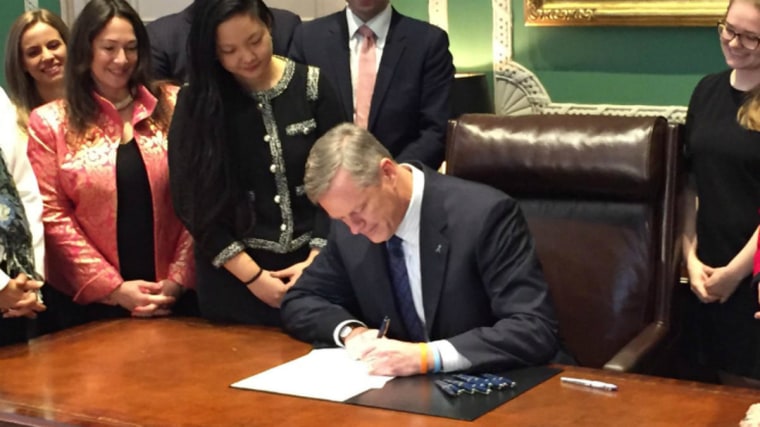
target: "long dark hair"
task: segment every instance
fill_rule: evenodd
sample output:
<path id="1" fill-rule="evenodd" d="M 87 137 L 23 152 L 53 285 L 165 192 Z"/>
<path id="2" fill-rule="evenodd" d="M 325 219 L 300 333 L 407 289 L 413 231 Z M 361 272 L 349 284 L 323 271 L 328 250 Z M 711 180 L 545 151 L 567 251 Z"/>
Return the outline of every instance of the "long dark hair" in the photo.
<path id="1" fill-rule="evenodd" d="M 47 24 L 58 32 L 64 44 L 68 46 L 69 30 L 60 17 L 45 9 L 39 9 L 25 12 L 16 19 L 11 26 L 6 40 L 4 69 L 9 97 L 17 109 L 17 125 L 26 131 L 29 113 L 35 108 L 45 103 L 38 91 L 35 80 L 24 67 L 23 60 L 23 54 L 21 50 L 21 41 L 27 30 L 37 23 Z"/>
<path id="2" fill-rule="evenodd" d="M 239 197 L 240 190 L 231 171 L 231 157 L 226 138 L 224 100 L 224 92 L 239 90 L 232 74 L 225 70 L 217 59 L 216 32 L 219 25 L 234 16 L 245 14 L 260 20 L 270 28 L 273 19 L 270 9 L 260 0 L 196 0 L 193 4 L 194 8 L 192 22 L 187 44 L 189 86 L 185 89 L 190 115 L 185 132 L 186 140 L 182 142 L 186 157 L 189 161 L 188 170 L 193 171 L 185 180 L 195 194 L 192 210 L 193 214 L 192 220 L 201 233 L 235 202 L 234 198 Z"/>
<path id="3" fill-rule="evenodd" d="M 158 100 L 158 104 L 151 118 L 164 129 L 168 126 L 171 110 L 162 92 L 161 86 L 150 78 L 151 73 L 150 62 L 151 53 L 148 35 L 139 15 L 125 0 L 91 0 L 81 11 L 72 27 L 70 48 L 65 66 L 65 81 L 67 110 L 70 129 L 76 134 L 84 133 L 90 125 L 96 121 L 99 110 L 98 102 L 91 96 L 96 87 L 91 72 L 91 65 L 93 58 L 93 41 L 111 19 L 117 17 L 129 21 L 132 26 L 137 42 L 138 59 L 128 83 L 130 93 L 135 96 L 139 85 L 145 86 Z"/>

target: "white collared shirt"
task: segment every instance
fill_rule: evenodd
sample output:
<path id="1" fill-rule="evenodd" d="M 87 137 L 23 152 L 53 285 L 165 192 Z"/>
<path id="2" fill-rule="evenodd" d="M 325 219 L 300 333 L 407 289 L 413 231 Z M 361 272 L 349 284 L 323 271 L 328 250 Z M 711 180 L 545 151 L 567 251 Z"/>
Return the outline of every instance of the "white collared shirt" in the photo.
<path id="1" fill-rule="evenodd" d="M 405 214 L 395 233 L 402 241 L 402 247 L 415 309 L 423 324 L 426 324 L 424 309 L 422 290 L 420 254 L 420 240 L 419 236 L 421 216 L 421 209 L 425 180 L 424 172 L 409 164 L 400 165 L 412 171 L 412 193 L 409 205 Z M 443 370 L 447 372 L 465 370 L 472 366 L 471 362 L 456 350 L 454 346 L 447 340 L 436 340 L 428 343 L 432 351 L 437 351 L 441 358 Z M 334 329 L 333 336 L 335 343 L 339 346 L 344 347 L 339 337 L 339 331 L 346 325 L 350 323 L 357 323 L 367 327 L 364 323 L 357 320 L 347 320 L 342 322 Z M 391 319 L 398 321 L 402 319 Z"/>
<path id="2" fill-rule="evenodd" d="M 412 193 L 409 205 L 405 214 L 395 233 L 402 241 L 405 262 L 415 308 L 418 316 L 424 324 L 425 320 L 421 280 L 419 225 L 420 224 L 422 196 L 425 180 L 424 173 L 412 165 L 404 164 L 400 166 L 411 170 L 412 174 Z"/>
<path id="3" fill-rule="evenodd" d="M 425 182 L 425 176 L 423 172 L 410 164 L 401 165 L 411 170 L 412 174 L 412 193 L 409 205 L 405 214 L 396 231 L 395 235 L 402 239 L 402 245 L 409 282 L 416 312 L 424 325 L 426 323 L 423 300 L 421 272 L 420 239 L 421 207 Z M 460 354 L 448 340 L 437 340 L 428 344 L 441 355 L 443 369 L 448 372 L 466 369 L 472 365 L 470 361 Z"/>
<path id="4" fill-rule="evenodd" d="M 389 3 L 385 9 L 367 22 L 363 21 L 352 12 L 350 8 L 346 7 L 346 17 L 348 25 L 350 61 L 352 88 L 356 89 L 358 72 L 359 52 L 364 37 L 358 32 L 358 28 L 363 25 L 367 25 L 375 33 L 376 39 L 376 71 L 381 60 L 390 26 L 392 9 Z M 355 104 L 355 95 L 353 97 Z"/>

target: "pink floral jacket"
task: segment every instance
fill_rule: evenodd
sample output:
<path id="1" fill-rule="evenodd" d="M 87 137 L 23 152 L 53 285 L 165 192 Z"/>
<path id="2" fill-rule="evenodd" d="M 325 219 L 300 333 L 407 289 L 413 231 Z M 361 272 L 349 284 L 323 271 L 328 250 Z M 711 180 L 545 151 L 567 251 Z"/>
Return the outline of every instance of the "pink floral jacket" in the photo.
<path id="1" fill-rule="evenodd" d="M 95 128 L 79 141 L 67 142 L 68 122 L 63 100 L 55 101 L 35 109 L 30 116 L 28 154 L 39 184 L 43 200 L 43 216 L 47 253 L 47 278 L 49 282 L 74 297 L 74 301 L 84 304 L 103 300 L 124 281 L 120 274 L 117 240 L 117 220 L 116 157 L 122 133 L 122 121 L 116 108 L 105 99 L 94 93 L 101 110 Z M 132 119 L 135 140 L 143 158 L 151 190 L 154 216 L 156 280 L 169 279 L 190 288 L 194 283 L 194 269 L 191 237 L 175 215 L 170 195 L 167 155 L 167 130 L 162 130 L 149 118 L 157 104 L 157 100 L 145 87 L 140 87 L 135 100 Z M 177 87 L 167 87 L 165 91 L 172 107 L 176 100 Z"/>

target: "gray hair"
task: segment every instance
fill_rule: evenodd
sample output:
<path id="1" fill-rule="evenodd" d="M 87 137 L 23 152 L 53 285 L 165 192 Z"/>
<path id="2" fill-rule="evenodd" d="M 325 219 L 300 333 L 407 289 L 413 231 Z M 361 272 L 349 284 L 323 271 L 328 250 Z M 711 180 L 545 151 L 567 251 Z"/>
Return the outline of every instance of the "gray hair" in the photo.
<path id="1" fill-rule="evenodd" d="M 361 187 L 367 187 L 379 183 L 379 163 L 384 158 L 393 158 L 387 149 L 368 131 L 352 123 L 343 123 L 333 128 L 317 140 L 311 150 L 306 163 L 304 182 L 306 194 L 313 203 L 317 202 L 327 190 L 338 170 L 342 168 L 348 172 L 356 184 Z"/>

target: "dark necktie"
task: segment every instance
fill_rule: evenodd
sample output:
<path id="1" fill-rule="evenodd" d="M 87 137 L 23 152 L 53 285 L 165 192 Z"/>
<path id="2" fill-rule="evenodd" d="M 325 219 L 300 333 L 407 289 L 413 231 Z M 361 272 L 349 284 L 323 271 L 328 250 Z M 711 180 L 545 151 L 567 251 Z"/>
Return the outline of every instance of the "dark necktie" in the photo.
<path id="1" fill-rule="evenodd" d="M 416 312 L 412 295 L 402 247 L 402 239 L 394 235 L 387 243 L 389 269 L 395 302 L 411 341 L 416 342 L 426 342 L 424 327 Z"/>

